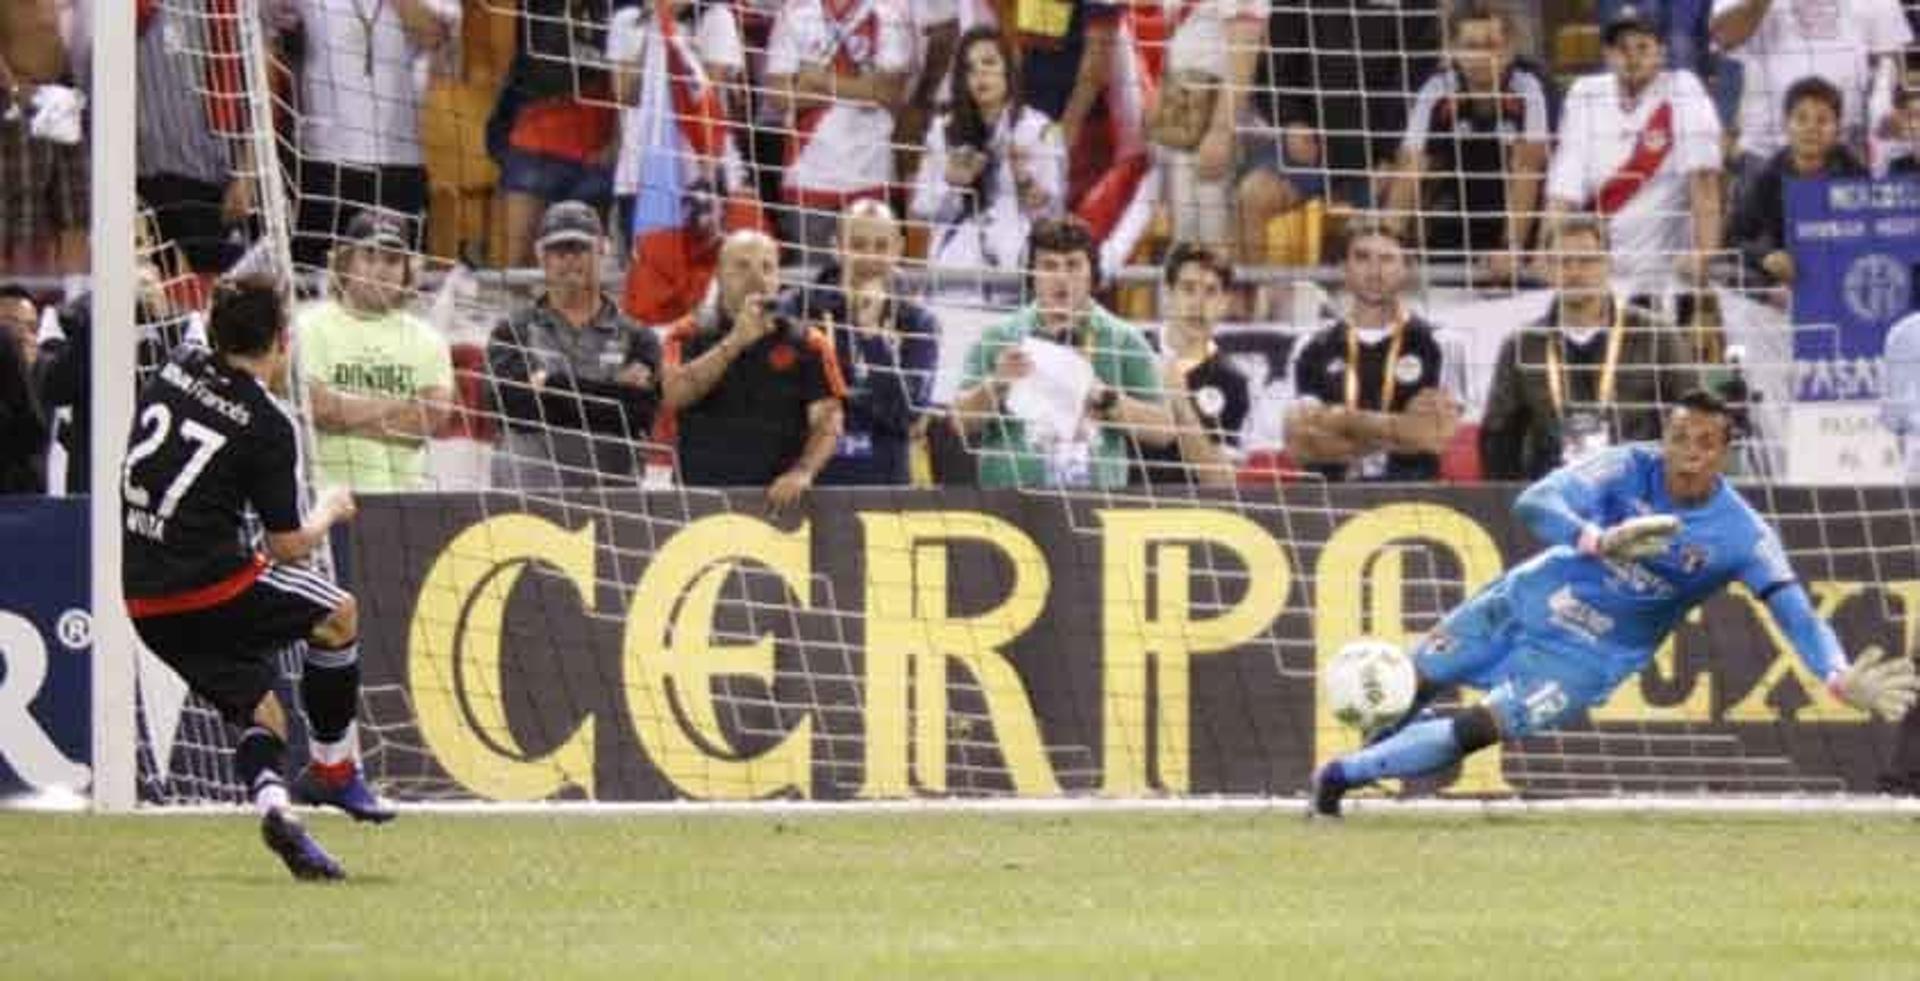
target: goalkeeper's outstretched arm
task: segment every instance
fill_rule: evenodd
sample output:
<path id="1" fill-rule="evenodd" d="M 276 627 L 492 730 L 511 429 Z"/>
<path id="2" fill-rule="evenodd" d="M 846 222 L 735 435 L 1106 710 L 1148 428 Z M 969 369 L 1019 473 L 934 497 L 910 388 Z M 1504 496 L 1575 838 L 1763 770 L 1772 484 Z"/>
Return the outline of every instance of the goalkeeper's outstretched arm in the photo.
<path id="1" fill-rule="evenodd" d="M 1862 711 L 1877 714 L 1889 721 L 1898 721 L 1908 713 L 1920 697 L 1920 675 L 1916 674 L 1913 660 L 1904 656 L 1889 656 L 1884 649 L 1875 648 L 1857 664 L 1850 664 L 1832 627 L 1816 613 L 1803 586 L 1795 580 L 1777 584 L 1762 593 L 1770 612 L 1807 668 L 1824 681 L 1830 693 L 1840 701 Z"/>

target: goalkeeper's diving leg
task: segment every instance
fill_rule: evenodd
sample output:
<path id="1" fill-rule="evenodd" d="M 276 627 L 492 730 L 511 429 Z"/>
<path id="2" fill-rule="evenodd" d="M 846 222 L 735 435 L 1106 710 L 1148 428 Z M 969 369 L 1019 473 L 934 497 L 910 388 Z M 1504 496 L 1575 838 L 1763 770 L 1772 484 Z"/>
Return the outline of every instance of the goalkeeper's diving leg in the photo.
<path id="1" fill-rule="evenodd" d="M 1489 691 L 1495 684 L 1495 673 L 1513 648 L 1514 625 L 1507 582 L 1498 578 L 1450 613 L 1414 647 L 1412 657 L 1416 674 L 1416 692 L 1412 703 L 1400 717 L 1367 733 L 1365 742 L 1370 746 L 1384 741 L 1413 723 L 1437 717 L 1428 706 L 1441 693 L 1459 684 Z"/>
<path id="2" fill-rule="evenodd" d="M 1592 669 L 1566 658 L 1523 645 L 1498 667 L 1499 681 L 1482 703 L 1450 716 L 1415 720 L 1387 738 L 1329 762 L 1313 775 L 1308 816 L 1338 818 L 1346 792 L 1385 779 L 1416 777 L 1443 771 L 1468 755 L 1507 740 L 1554 727 L 1567 718 L 1604 699 L 1613 686 Z"/>

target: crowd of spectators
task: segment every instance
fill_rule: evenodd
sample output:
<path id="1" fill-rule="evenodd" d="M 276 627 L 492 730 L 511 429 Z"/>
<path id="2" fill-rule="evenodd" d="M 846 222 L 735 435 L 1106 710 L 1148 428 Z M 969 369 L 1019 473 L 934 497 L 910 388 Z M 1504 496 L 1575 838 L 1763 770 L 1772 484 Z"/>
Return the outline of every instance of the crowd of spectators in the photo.
<path id="1" fill-rule="evenodd" d="M 898 485 L 929 478 L 915 454 L 952 436 L 972 453 L 930 475 L 996 486 L 1216 485 L 1279 469 L 1347 481 L 1529 476 L 1613 442 L 1654 435 L 1659 411 L 1720 353 L 1695 339 L 1710 284 L 1750 288 L 1779 304 L 1795 284 L 1782 203 L 1790 179 L 1914 173 L 1920 111 L 1905 82 L 1910 17 L 1897 0 L 1667 0 L 1529 5 L 1476 0 L 1179 0 L 1130 4 L 1101 0 L 674 0 L 658 8 L 632 0 L 264 0 L 282 160 L 257 159 L 258 97 L 239 68 L 235 0 L 137 1 L 138 192 L 192 280 L 232 269 L 262 231 L 259 173 L 276 162 L 290 177 L 294 259 L 326 283 L 299 321 L 322 473 L 372 491 L 429 487 L 426 446 L 468 412 L 498 418 L 494 486 L 643 485 L 664 469 L 688 484 L 762 485 L 783 506 L 817 483 Z M 70 277 L 52 289 L 1 293 L 0 485 L 36 489 L 54 436 L 48 353 L 76 345 L 38 304 L 81 295 L 86 223 L 85 22 L 73 0 L 25 0 L 0 9 L 0 269 Z M 1420 271 L 1447 266 L 1488 296 L 1541 285 L 1556 291 L 1548 315 L 1502 344 L 1484 405 L 1467 406 L 1462 351 L 1407 303 Z M 412 312 L 423 257 L 538 269 L 538 284 L 470 361 Z M 495 205 L 477 226 L 440 206 L 434 93 L 492 52 L 489 112 L 464 130 L 493 159 Z M 1312 211 L 1344 300 L 1274 347 L 1218 330 L 1222 320 L 1273 320 L 1257 270 L 1302 261 L 1276 245 L 1276 228 Z M 644 248 L 634 232 L 658 213 L 660 141 L 682 148 L 673 169 L 685 267 L 605 281 Z M 1117 262 L 1159 266 L 1157 328 L 1121 315 L 1110 273 Z M 940 312 L 957 303 L 1006 311 L 976 341 L 948 343 Z M 957 392 L 935 400 L 941 359 L 959 363 Z M 714 136 L 672 135 L 691 118 Z"/>

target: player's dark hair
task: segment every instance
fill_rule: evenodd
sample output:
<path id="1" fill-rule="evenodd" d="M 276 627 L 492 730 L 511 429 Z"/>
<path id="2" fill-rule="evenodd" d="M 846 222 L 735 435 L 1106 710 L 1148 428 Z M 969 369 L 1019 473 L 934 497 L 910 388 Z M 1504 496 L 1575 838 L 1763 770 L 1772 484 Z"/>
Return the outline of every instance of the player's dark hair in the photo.
<path id="1" fill-rule="evenodd" d="M 35 302 L 34 294 L 23 285 L 16 283 L 0 284 L 0 300 L 11 299 L 27 300 L 30 304 Z"/>
<path id="2" fill-rule="evenodd" d="M 1843 117 L 1843 98 L 1841 92 L 1834 84 L 1819 76 L 1806 76 L 1792 83 L 1788 88 L 1783 100 L 1783 114 L 1790 114 L 1795 106 L 1804 99 L 1813 99 L 1826 105 L 1837 119 Z"/>
<path id="3" fill-rule="evenodd" d="M 287 328 L 284 298 L 277 279 L 267 274 L 250 274 L 220 282 L 215 288 L 207 328 L 212 347 L 217 353 L 238 356 L 255 356 L 269 352 Z"/>
<path id="4" fill-rule="evenodd" d="M 1206 246 L 1189 242 L 1179 242 L 1172 246 L 1165 261 L 1163 269 L 1163 280 L 1168 287 L 1174 286 L 1182 267 L 1195 263 L 1214 275 L 1223 289 L 1230 289 L 1234 284 L 1233 266 L 1220 252 Z"/>
<path id="5" fill-rule="evenodd" d="M 1035 221 L 1029 234 L 1027 253 L 1027 272 L 1031 277 L 1039 252 L 1059 253 L 1083 252 L 1087 256 L 1095 285 L 1101 282 L 1099 247 L 1091 229 L 1085 221 L 1075 216 L 1041 218 Z"/>

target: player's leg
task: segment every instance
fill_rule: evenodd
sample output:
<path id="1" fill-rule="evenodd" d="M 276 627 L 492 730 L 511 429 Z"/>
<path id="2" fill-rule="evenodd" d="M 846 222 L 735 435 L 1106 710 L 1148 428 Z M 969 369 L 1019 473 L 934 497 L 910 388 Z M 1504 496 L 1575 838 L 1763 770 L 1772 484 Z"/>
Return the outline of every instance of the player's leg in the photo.
<path id="1" fill-rule="evenodd" d="M 185 614 L 135 619 L 136 629 L 150 650 L 185 680 L 190 690 L 215 706 L 224 720 L 243 732 L 235 750 L 235 772 L 262 818 L 262 838 L 296 877 L 303 879 L 340 879 L 346 874 L 339 864 L 308 836 L 289 809 L 289 796 L 283 777 L 287 729 L 286 712 L 272 690 L 278 673 L 271 647 L 221 646 L 221 641 L 239 639 L 253 614 L 246 595 L 221 607 Z"/>
<path id="2" fill-rule="evenodd" d="M 311 760 L 293 785 L 294 795 L 300 802 L 335 806 L 360 821 L 385 822 L 396 816 L 393 807 L 370 791 L 359 770 L 355 721 L 360 691 L 359 630 L 356 600 L 326 577 L 304 568 L 276 564 L 263 573 L 255 587 L 276 611 L 266 619 L 308 641 L 300 685 L 300 698 L 309 726 Z"/>
<path id="3" fill-rule="evenodd" d="M 1444 770 L 1473 752 L 1551 727 L 1604 698 L 1611 686 L 1605 677 L 1580 659 L 1523 645 L 1495 669 L 1503 677 L 1481 704 L 1450 717 L 1419 720 L 1387 739 L 1330 762 L 1315 775 L 1312 791 L 1312 813 L 1337 818 L 1345 792 L 1380 780 L 1422 776 Z"/>
<path id="4" fill-rule="evenodd" d="M 391 806 L 379 800 L 366 786 L 358 771 L 354 719 L 359 695 L 358 616 L 353 597 L 325 576 L 303 567 L 275 564 L 263 571 L 244 598 L 251 614 L 241 632 L 244 644 L 274 650 L 303 640 L 307 645 L 299 693 L 309 726 L 311 761 L 291 787 L 296 802 L 334 805 L 360 820 L 385 821 L 395 816 Z"/>
<path id="5" fill-rule="evenodd" d="M 291 811 L 287 790 L 281 777 L 286 751 L 286 714 L 276 695 L 268 690 L 256 706 L 251 721 L 236 748 L 235 762 L 237 775 L 248 788 L 262 819 L 262 840 L 283 862 L 294 877 L 304 880 L 337 880 L 347 878 L 344 868 L 309 833 Z"/>

